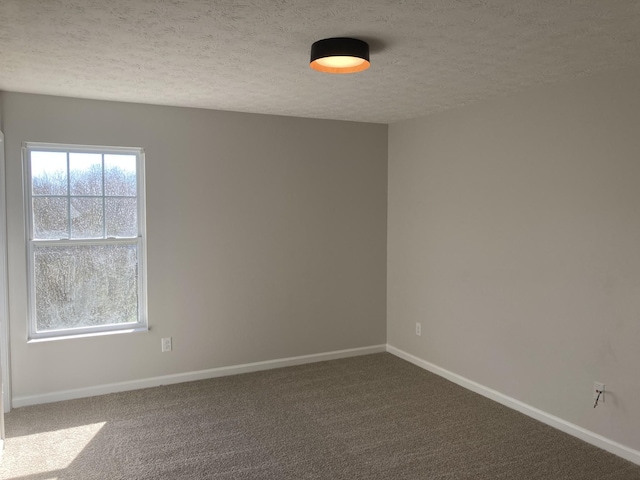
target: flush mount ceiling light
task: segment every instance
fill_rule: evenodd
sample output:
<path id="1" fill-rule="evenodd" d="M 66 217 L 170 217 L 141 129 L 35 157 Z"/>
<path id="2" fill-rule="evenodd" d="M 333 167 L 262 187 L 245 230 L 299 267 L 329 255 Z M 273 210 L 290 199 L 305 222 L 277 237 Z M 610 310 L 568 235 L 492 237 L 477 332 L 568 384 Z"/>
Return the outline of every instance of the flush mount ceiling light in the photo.
<path id="1" fill-rule="evenodd" d="M 365 70 L 370 67 L 369 56 L 369 46 L 366 42 L 356 39 L 339 37 L 341 38 L 330 38 L 317 41 L 312 44 L 311 50 L 310 67 L 315 70 L 327 73 L 334 73 L 338 74 L 359 72 Z"/>

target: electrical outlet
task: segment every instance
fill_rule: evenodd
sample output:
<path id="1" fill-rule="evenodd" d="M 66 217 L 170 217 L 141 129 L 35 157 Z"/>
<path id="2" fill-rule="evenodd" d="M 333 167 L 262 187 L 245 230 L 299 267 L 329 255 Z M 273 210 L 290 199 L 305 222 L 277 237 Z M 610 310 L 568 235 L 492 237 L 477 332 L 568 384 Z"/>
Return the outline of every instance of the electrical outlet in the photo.
<path id="1" fill-rule="evenodd" d="M 603 383 L 598 382 L 594 382 L 593 396 L 594 400 L 597 399 L 599 403 L 604 403 L 605 401 L 605 384 Z M 600 395 L 599 399 L 598 400 L 598 395 Z"/>
<path id="2" fill-rule="evenodd" d="M 415 333 L 417 336 L 421 336 L 421 323 L 416 322 L 415 327 Z"/>
<path id="3" fill-rule="evenodd" d="M 172 338 L 170 337 L 165 337 L 167 338 L 162 338 L 161 344 L 162 348 L 162 352 L 168 352 L 172 350 Z"/>

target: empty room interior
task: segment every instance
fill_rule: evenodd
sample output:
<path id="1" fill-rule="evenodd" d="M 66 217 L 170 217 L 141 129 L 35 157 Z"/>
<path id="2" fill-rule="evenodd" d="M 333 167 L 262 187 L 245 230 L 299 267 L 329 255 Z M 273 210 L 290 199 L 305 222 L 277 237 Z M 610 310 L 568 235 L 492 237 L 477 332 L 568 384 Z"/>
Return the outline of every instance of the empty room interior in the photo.
<path id="1" fill-rule="evenodd" d="M 358 0 L 173 1 L 1 0 L 0 5 L 0 352 L 4 443 L 0 479 L 118 479 L 640 479 L 640 2 L 486 0 L 481 2 Z"/>

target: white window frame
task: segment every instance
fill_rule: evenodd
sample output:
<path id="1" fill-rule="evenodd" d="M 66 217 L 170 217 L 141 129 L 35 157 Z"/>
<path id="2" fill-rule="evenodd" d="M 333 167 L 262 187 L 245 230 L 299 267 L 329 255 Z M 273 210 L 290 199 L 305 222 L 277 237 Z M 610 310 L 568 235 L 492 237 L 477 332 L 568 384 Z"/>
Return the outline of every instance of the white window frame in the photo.
<path id="1" fill-rule="evenodd" d="M 136 147 L 91 146 L 82 145 L 28 142 L 24 142 L 22 150 L 24 179 L 27 257 L 28 307 L 28 341 L 34 341 L 106 334 L 148 331 L 146 285 L 146 220 L 144 166 L 144 149 Z M 67 170 L 70 153 L 119 154 L 136 155 L 137 209 L 138 237 L 126 238 L 86 239 L 33 240 L 33 207 L 32 198 L 31 155 L 33 151 L 67 152 Z M 138 290 L 138 322 L 69 328 L 38 332 L 35 305 L 35 267 L 34 258 L 36 246 L 49 246 L 118 245 L 116 244 L 133 245 L 137 246 L 138 276 L 137 280 Z"/>

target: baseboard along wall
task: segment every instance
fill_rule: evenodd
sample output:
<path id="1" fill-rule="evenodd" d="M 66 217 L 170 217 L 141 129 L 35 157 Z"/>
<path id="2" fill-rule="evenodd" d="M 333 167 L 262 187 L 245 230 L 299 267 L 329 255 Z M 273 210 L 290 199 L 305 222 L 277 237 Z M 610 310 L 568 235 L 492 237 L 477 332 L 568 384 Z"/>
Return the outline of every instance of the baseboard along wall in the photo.
<path id="1" fill-rule="evenodd" d="M 490 388 L 461 376 L 406 352 L 388 344 L 386 350 L 394 355 L 463 387 L 526 415 L 559 430 L 569 434 L 597 447 L 640 465 L 640 452 L 560 418 L 529 405 Z"/>
<path id="2" fill-rule="evenodd" d="M 386 352 L 386 344 L 356 348 L 270 360 L 183 373 L 89 387 L 48 393 L 39 395 L 21 396 L 13 397 L 11 404 L 12 408 L 17 408 L 27 406 L 95 396 L 172 384 L 194 381 L 239 374 L 324 361 L 383 352 Z"/>

